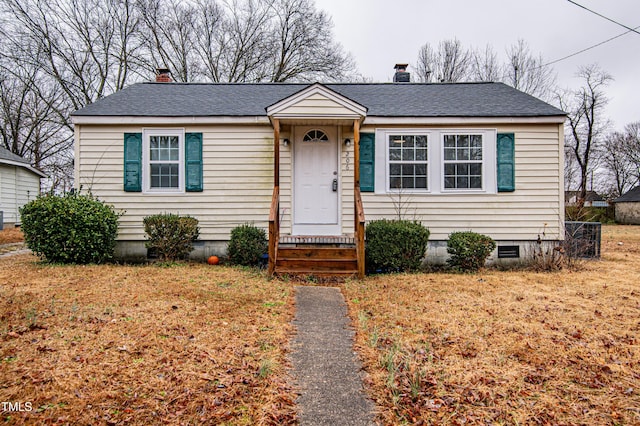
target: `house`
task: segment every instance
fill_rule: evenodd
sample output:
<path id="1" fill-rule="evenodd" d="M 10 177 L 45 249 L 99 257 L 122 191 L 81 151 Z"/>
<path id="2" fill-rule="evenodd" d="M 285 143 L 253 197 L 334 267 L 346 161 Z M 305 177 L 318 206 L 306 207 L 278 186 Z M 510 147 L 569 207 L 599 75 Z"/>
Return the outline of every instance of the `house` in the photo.
<path id="1" fill-rule="evenodd" d="M 584 202 L 584 207 L 609 207 L 610 203 L 600 195 L 594 191 L 587 191 Z M 565 191 L 565 202 L 567 206 L 578 206 L 578 199 L 580 195 L 580 191 Z"/>
<path id="2" fill-rule="evenodd" d="M 19 210 L 24 205 L 38 196 L 40 192 L 40 179 L 46 177 L 44 173 L 37 169 L 31 166 L 29 162 L 20 156 L 15 154 L 3 147 L 0 147 L 0 229 L 6 226 L 13 226 L 20 223 Z"/>
<path id="3" fill-rule="evenodd" d="M 614 200 L 613 201 L 615 208 L 615 222 L 622 224 L 640 224 L 640 186 L 637 186 Z"/>
<path id="4" fill-rule="evenodd" d="M 492 236 L 499 244 L 493 260 L 521 257 L 544 230 L 547 240 L 562 240 L 564 209 L 563 172 L 563 111 L 501 83 L 420 84 L 403 82 L 372 84 L 191 84 L 150 82 L 135 84 L 74 113 L 76 184 L 125 212 L 120 221 L 117 256 L 146 256 L 142 218 L 162 211 L 192 215 L 200 221 L 201 234 L 194 256 L 224 253 L 231 229 L 247 221 L 270 231 L 270 271 L 290 272 L 297 267 L 317 272 L 338 269 L 338 261 L 364 274 L 364 225 L 373 219 L 403 217 L 422 221 L 431 231 L 427 260 L 442 261 L 446 255 L 446 240 L 452 231 L 472 230 Z"/>

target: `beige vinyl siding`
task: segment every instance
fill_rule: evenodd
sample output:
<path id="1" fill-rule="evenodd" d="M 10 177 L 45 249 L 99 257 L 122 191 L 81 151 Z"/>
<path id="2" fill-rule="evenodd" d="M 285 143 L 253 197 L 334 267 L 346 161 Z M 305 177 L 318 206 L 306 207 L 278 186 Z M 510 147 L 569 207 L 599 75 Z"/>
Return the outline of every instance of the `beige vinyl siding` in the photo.
<path id="1" fill-rule="evenodd" d="M 165 212 L 195 216 L 199 221 L 201 240 L 228 240 L 231 229 L 239 224 L 252 223 L 266 230 L 273 186 L 273 129 L 269 126 L 138 126 L 78 125 L 76 129 L 78 144 L 76 148 L 77 176 L 77 185 L 82 185 L 83 191 L 89 191 L 125 214 L 120 218 L 119 240 L 144 240 L 142 220 L 146 216 Z M 123 137 L 125 132 L 142 132 L 143 128 L 182 128 L 187 132 L 203 132 L 203 192 L 188 192 L 173 194 L 127 192 L 123 191 Z"/>
<path id="2" fill-rule="evenodd" d="M 6 223 L 20 223 L 19 213 L 19 209 L 38 196 L 40 187 L 40 179 L 38 175 L 25 168 L 17 166 L 0 164 L 0 210 L 3 211 L 3 221 Z"/>
<path id="3" fill-rule="evenodd" d="M 420 220 L 431 232 L 430 240 L 446 240 L 450 232 L 470 230 L 488 235 L 497 240 L 536 240 L 538 236 L 549 239 L 562 239 L 563 203 L 563 178 L 562 125 L 552 124 L 497 126 L 497 133 L 515 132 L 515 160 L 516 190 L 512 192 L 502 192 L 494 194 L 403 194 L 400 215 L 408 219 Z M 367 221 L 398 216 L 399 195 L 363 193 L 363 202 Z M 385 173 L 386 164 L 376 164 L 376 173 Z M 375 129 L 366 127 L 362 132 L 374 132 Z M 455 127 L 431 126 L 438 129 Z M 464 129 L 475 128 L 465 124 Z M 476 128 L 489 128 L 485 125 Z"/>
<path id="4" fill-rule="evenodd" d="M 301 100 L 279 112 L 278 115 L 289 116 L 293 116 L 302 117 L 306 116 L 311 117 L 332 117 L 349 116 L 353 115 L 353 111 L 345 107 L 321 94 L 317 93 L 313 95 Z"/>

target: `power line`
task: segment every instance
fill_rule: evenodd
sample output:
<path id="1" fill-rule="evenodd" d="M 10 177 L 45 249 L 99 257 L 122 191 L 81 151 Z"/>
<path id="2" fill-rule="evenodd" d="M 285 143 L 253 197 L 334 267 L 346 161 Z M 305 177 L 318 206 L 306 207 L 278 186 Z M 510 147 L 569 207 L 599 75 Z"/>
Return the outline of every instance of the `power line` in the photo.
<path id="1" fill-rule="evenodd" d="M 639 27 L 633 28 L 632 28 L 621 23 L 601 14 L 590 9 L 572 0 L 568 0 L 569 2 L 594 14 L 600 17 L 618 25 L 626 29 L 630 32 L 634 32 L 638 34 L 640 34 L 640 32 L 636 30 Z"/>
<path id="2" fill-rule="evenodd" d="M 561 61 L 565 60 L 582 53 L 607 43 L 623 36 L 631 32 L 639 32 L 636 30 L 640 29 L 640 25 L 638 27 L 630 29 L 630 30 L 620 34 L 586 48 L 558 59 L 552 61 L 540 66 L 539 68 L 554 64 Z"/>

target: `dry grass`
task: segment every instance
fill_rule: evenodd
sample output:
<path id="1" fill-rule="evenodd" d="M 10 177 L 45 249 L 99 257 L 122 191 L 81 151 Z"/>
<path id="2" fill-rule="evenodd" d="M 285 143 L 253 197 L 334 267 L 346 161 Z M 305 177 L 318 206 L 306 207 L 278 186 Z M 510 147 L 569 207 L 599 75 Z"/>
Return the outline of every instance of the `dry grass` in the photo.
<path id="1" fill-rule="evenodd" d="M 640 424 L 640 227 L 604 226 L 603 231 L 603 256 L 601 261 L 587 262 L 580 271 L 545 273 L 488 270 L 475 275 L 427 274 L 380 276 L 346 284 L 344 288 L 357 329 L 357 345 L 369 375 L 370 394 L 377 404 L 383 424 L 504 424 L 611 425 Z"/>
<path id="2" fill-rule="evenodd" d="M 263 274 L 229 268 L 193 264 L 156 266 L 52 266 L 40 264 L 29 254 L 0 259 L 0 401 L 30 403 L 33 409 L 29 412 L 2 412 L 1 419 L 8 424 L 198 424 L 289 424 L 295 422 L 294 394 L 289 386 L 285 349 L 288 341 L 293 308 L 292 287 L 287 283 L 266 280 Z"/>
<path id="3" fill-rule="evenodd" d="M 0 245 L 6 244 L 23 242 L 24 238 L 20 228 L 10 227 L 11 228 L 6 228 L 0 231 Z"/>

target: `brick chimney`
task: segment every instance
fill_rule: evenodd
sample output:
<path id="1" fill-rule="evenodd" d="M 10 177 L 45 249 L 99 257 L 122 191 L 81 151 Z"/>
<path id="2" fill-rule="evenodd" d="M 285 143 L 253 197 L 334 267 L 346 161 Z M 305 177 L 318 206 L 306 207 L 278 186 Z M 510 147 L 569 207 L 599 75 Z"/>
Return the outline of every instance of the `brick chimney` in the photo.
<path id="1" fill-rule="evenodd" d="M 397 64 L 393 67 L 396 71 L 393 78 L 393 82 L 410 82 L 410 73 L 406 72 L 406 70 L 408 66 L 408 64 Z"/>
<path id="2" fill-rule="evenodd" d="M 156 71 L 156 82 L 163 83 L 168 83 L 172 82 L 170 70 L 166 68 L 157 68 Z"/>

